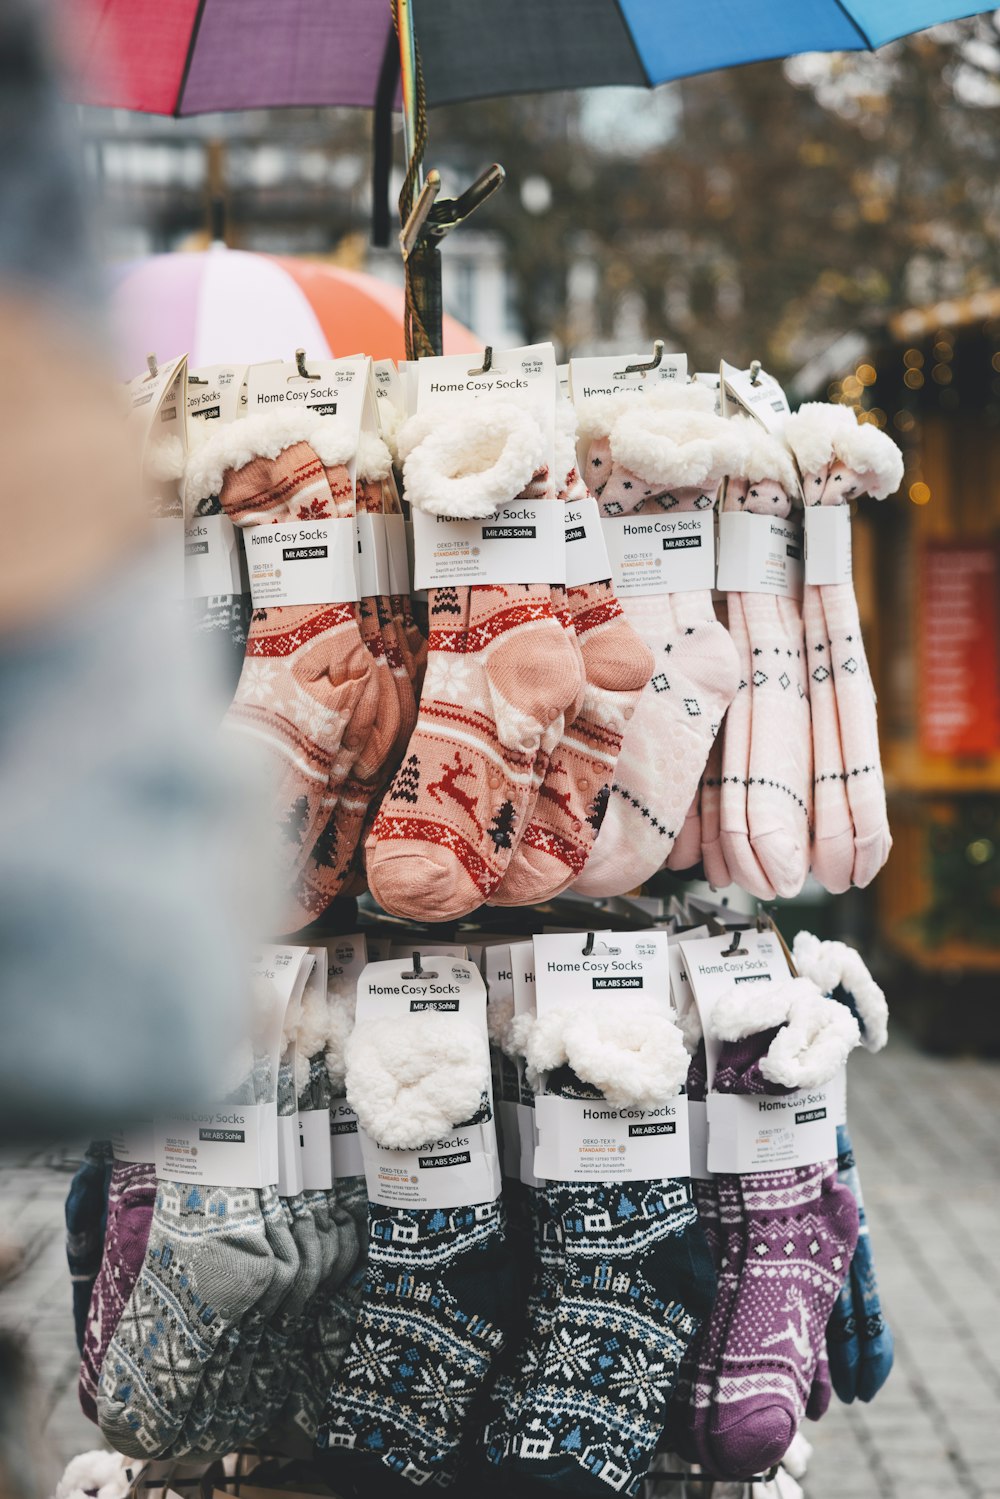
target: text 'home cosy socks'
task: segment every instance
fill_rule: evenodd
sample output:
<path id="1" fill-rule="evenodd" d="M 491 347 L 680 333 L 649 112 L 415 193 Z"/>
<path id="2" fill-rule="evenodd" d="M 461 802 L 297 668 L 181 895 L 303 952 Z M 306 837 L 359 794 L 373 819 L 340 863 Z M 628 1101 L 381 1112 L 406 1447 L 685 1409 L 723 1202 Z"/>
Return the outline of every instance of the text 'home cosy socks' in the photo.
<path id="1" fill-rule="evenodd" d="M 252 611 L 239 680 L 224 724 L 261 763 L 287 930 L 303 930 L 341 898 L 366 889 L 393 914 L 442 923 L 480 907 L 539 904 L 568 889 L 601 899 L 631 891 L 663 870 L 701 869 L 716 889 L 734 882 L 761 900 L 797 895 L 810 871 L 833 891 L 871 882 L 890 850 L 872 687 L 851 582 L 749 586 L 714 593 L 688 546 L 715 553 L 704 519 L 717 511 L 787 522 L 792 554 L 802 509 L 847 511 L 853 497 L 891 493 L 901 478 L 901 456 L 889 437 L 845 407 L 808 404 L 773 432 L 748 413 L 721 416 L 717 389 L 701 375 L 593 395 L 583 379 L 577 403 L 553 394 L 554 414 L 502 394 L 421 408 L 384 425 L 391 447 L 367 429 L 353 436 L 316 409 L 280 407 L 199 431 L 182 471 L 185 514 L 203 520 L 230 520 L 250 547 L 261 527 L 315 522 L 404 523 L 398 482 L 410 516 L 498 524 L 485 530 L 508 537 L 505 510 L 519 501 L 568 511 L 598 502 L 594 518 L 566 533 L 575 538 L 604 525 L 608 576 L 580 583 L 469 582 L 457 566 L 426 591 L 427 640 L 417 627 L 398 557 L 353 603 L 261 603 Z M 234 640 L 234 661 L 243 654 L 243 595 L 191 600 L 193 629 Z M 675 529 L 652 568 L 658 534 L 641 567 L 621 538 L 643 529 Z"/>
<path id="2" fill-rule="evenodd" d="M 800 933 L 790 955 L 775 924 L 684 893 L 672 871 L 769 901 L 797 897 L 811 873 L 832 891 L 869 885 L 890 852 L 873 692 L 849 567 L 849 504 L 898 485 L 902 459 L 889 438 L 847 408 L 766 403 L 738 370 L 687 380 L 683 357 L 639 370 L 576 362 L 558 394 L 552 348 L 539 345 L 491 385 L 467 361 L 381 373 L 352 362 L 365 402 L 349 432 L 340 403 L 286 370 L 243 383 L 248 416 L 202 423 L 183 464 L 159 481 L 164 515 L 203 521 L 253 580 L 255 608 L 237 590 L 188 601 L 193 633 L 223 648 L 234 689 L 221 729 L 233 757 L 256 770 L 257 808 L 275 836 L 263 870 L 281 889 L 276 925 L 314 946 L 267 946 L 246 1001 L 254 1027 L 269 984 L 287 1008 L 235 1047 L 213 1102 L 250 1111 L 226 1139 L 194 1117 L 149 1128 L 149 1162 L 136 1158 L 145 1127 L 90 1152 L 67 1201 L 67 1238 L 81 1346 L 80 1402 L 127 1458 L 201 1467 L 246 1452 L 315 1464 L 332 1491 L 398 1498 L 416 1490 L 639 1495 L 653 1471 L 750 1484 L 791 1455 L 832 1399 L 871 1401 L 894 1360 L 846 1117 L 845 1064 L 852 1048 L 886 1043 L 886 1001 L 856 952 Z M 836 538 L 837 581 L 808 581 L 808 537 Z M 211 1150 L 243 1146 L 236 1168 Z"/>
<path id="3" fill-rule="evenodd" d="M 309 989 L 283 1041 L 280 1065 L 246 1055 L 231 1101 L 276 1099 L 279 1118 L 333 1104 L 383 1150 L 371 1175 L 339 1176 L 329 1190 L 239 1189 L 155 1180 L 152 1166 L 118 1161 L 112 1169 L 102 1259 L 90 1306 L 81 1371 L 81 1401 L 111 1442 L 130 1455 L 206 1462 L 249 1442 L 306 1458 L 315 1449 L 329 1477 L 401 1494 L 425 1485 L 453 1490 L 482 1472 L 574 1493 L 637 1493 L 658 1452 L 668 1451 L 721 1479 L 748 1479 L 782 1461 L 806 1417 L 821 1418 L 834 1391 L 842 1401 L 871 1400 L 892 1369 L 892 1337 L 882 1310 L 849 1134 L 839 1126 L 836 1156 L 813 1164 L 700 1176 L 507 1180 L 500 1194 L 453 1208 L 384 1205 L 378 1193 L 423 1152 L 464 1148 L 495 1124 L 486 1033 L 430 998 L 398 1018 L 355 1017 L 353 981 L 345 986 L 332 971 L 327 990 Z M 498 1003 L 489 1032 L 519 1076 L 520 1106 L 558 1098 L 608 1117 L 654 1121 L 707 1098 L 707 1054 L 691 1015 L 682 1029 L 646 995 L 618 1007 L 583 993 L 575 1004 L 516 1015 Z M 792 949 L 801 977 L 734 987 L 715 999 L 707 1023 L 716 1052 L 711 1094 L 778 1099 L 827 1087 L 859 1040 L 876 1051 L 886 1038 L 886 1001 L 854 950 L 800 933 Z"/>

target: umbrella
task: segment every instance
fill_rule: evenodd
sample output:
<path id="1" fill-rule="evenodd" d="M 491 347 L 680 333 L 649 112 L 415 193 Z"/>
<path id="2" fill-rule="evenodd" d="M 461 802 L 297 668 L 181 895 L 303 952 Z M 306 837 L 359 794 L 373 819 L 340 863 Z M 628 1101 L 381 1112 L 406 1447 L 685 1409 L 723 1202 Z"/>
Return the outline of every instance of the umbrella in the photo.
<path id="1" fill-rule="evenodd" d="M 459 199 L 435 202 L 440 180 L 421 181 L 427 107 L 496 95 L 611 84 L 652 86 L 695 73 L 803 52 L 871 49 L 937 23 L 983 12 L 987 8 L 964 0 L 390 0 L 365 0 L 84 0 L 69 6 L 74 54 L 85 75 L 82 98 L 86 102 L 174 114 L 295 105 L 361 105 L 374 107 L 376 167 L 382 186 L 388 182 L 391 113 L 401 80 L 408 169 L 400 201 L 406 269 L 406 348 L 411 356 L 442 350 L 440 239 L 503 182 L 497 167 Z"/>
<path id="2" fill-rule="evenodd" d="M 296 347 L 304 347 L 311 358 L 367 352 L 376 358 L 403 359 L 403 290 L 373 276 L 290 257 L 274 257 L 215 246 L 204 252 L 157 255 L 119 268 L 113 301 L 123 379 L 144 368 L 147 351 L 155 351 L 161 362 L 187 352 L 192 366 L 221 362 L 252 363 L 274 358 L 289 358 Z M 454 353 L 482 351 L 482 343 L 455 319 L 444 318 L 444 347 Z"/>
<path id="3" fill-rule="evenodd" d="M 497 95 L 611 84 L 651 86 L 694 73 L 802 52 L 872 49 L 912 32 L 988 9 L 962 0 L 661 0 L 414 0 L 414 22 L 429 106 Z M 77 55 L 86 69 L 85 102 L 177 115 L 260 107 L 335 105 L 375 106 L 380 93 L 392 102 L 398 76 L 398 57 L 387 0 L 92 0 L 72 0 Z"/>

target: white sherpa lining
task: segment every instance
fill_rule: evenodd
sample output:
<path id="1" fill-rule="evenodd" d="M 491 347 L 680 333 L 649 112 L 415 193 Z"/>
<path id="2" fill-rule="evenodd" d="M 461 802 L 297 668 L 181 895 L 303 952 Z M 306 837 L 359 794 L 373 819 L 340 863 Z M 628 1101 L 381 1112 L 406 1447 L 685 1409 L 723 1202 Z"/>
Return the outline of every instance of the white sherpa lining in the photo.
<path id="1" fill-rule="evenodd" d="M 716 1039 L 725 1042 L 734 1042 L 784 1024 L 787 1020 L 795 998 L 816 994 L 818 990 L 811 981 L 793 977 L 786 978 L 767 983 L 734 986 L 716 1001 L 709 1016 L 709 1028 Z"/>
<path id="2" fill-rule="evenodd" d="M 377 405 L 377 411 L 381 436 L 388 448 L 394 461 L 398 461 L 398 450 L 397 441 L 399 429 L 406 418 L 406 414 L 392 402 L 386 399 L 381 399 Z"/>
<path id="3" fill-rule="evenodd" d="M 561 492 L 570 476 L 577 470 L 576 444 L 577 440 L 576 415 L 572 403 L 566 395 L 559 393 L 556 402 L 555 444 L 555 474 L 557 493 Z"/>
<path id="4" fill-rule="evenodd" d="M 101 1449 L 81 1453 L 71 1459 L 56 1485 L 54 1499 L 83 1499 L 87 1496 L 96 1495 L 96 1499 L 123 1499 L 130 1487 L 128 1472 L 131 1460 L 121 1454 Z"/>
<path id="5" fill-rule="evenodd" d="M 633 391 L 582 398 L 574 402 L 580 440 L 589 443 L 608 435 L 620 416 L 639 405 L 648 410 L 677 410 L 714 412 L 716 396 L 699 382 L 675 383 L 664 381 L 640 391 Z"/>
<path id="6" fill-rule="evenodd" d="M 313 981 L 306 984 L 298 1014 L 294 1038 L 296 1043 L 295 1066 L 295 1080 L 296 1096 L 300 1097 L 308 1086 L 310 1075 L 310 1059 L 325 1052 L 328 1032 L 327 1005 L 326 996 Z"/>
<path id="7" fill-rule="evenodd" d="M 410 418 L 399 431 L 399 450 L 403 457 L 404 492 L 409 503 L 428 513 L 453 518 L 489 518 L 499 506 L 515 498 L 546 462 L 542 429 L 531 412 L 508 401 L 477 401 L 465 407 L 446 407 Z"/>
<path id="8" fill-rule="evenodd" d="M 392 465 L 389 447 L 381 437 L 369 431 L 362 431 L 359 438 L 357 453 L 357 466 L 356 470 L 358 478 L 373 481 L 382 481 L 388 478 Z"/>
<path id="9" fill-rule="evenodd" d="M 346 1096 L 358 1115 L 360 1126 L 386 1149 L 414 1149 L 444 1134 L 476 1113 L 489 1086 L 489 1058 L 483 1035 L 473 1024 L 461 1018 L 429 1011 L 406 1017 L 368 1020 L 356 1025 L 346 1047 Z"/>
<path id="10" fill-rule="evenodd" d="M 537 1018 L 524 1036 L 528 1080 L 537 1090 L 541 1075 L 567 1063 L 581 1080 L 599 1089 L 603 1097 L 615 1107 L 656 1108 L 678 1093 L 686 1081 L 689 1059 L 681 1033 L 668 1017 L 655 1008 L 630 1004 L 614 1011 L 585 1005 L 549 1011 Z"/>
<path id="11" fill-rule="evenodd" d="M 812 980 L 824 994 L 830 994 L 841 985 L 854 1001 L 862 1025 L 862 1045 L 871 1052 L 877 1052 L 886 1045 L 888 1032 L 888 1008 L 884 992 L 874 979 L 857 950 L 840 941 L 822 941 L 811 933 L 802 930 L 795 938 L 792 950 L 793 960 L 800 974 Z"/>
<path id="12" fill-rule="evenodd" d="M 349 996 L 339 995 L 328 995 L 327 1038 L 325 1062 L 334 1096 L 343 1096 L 345 1087 L 346 1075 L 346 1048 L 355 1025 L 356 999 L 353 993 Z"/>
<path id="13" fill-rule="evenodd" d="M 682 1036 L 687 1051 L 690 1056 L 694 1055 L 703 1039 L 703 1031 L 700 1014 L 697 1005 L 692 1003 L 683 1015 L 677 1017 L 676 1024 Z"/>
<path id="14" fill-rule="evenodd" d="M 818 474 L 836 460 L 857 474 L 862 485 L 860 492 L 880 500 L 895 492 L 902 482 L 904 465 L 900 450 L 890 437 L 870 422 L 859 423 L 852 408 L 841 404 L 810 402 L 803 405 L 786 422 L 784 434 L 804 477 Z"/>
<path id="15" fill-rule="evenodd" d="M 513 995 L 508 994 L 500 998 L 490 997 L 487 1007 L 487 1027 L 490 1043 L 509 1057 L 514 1058 L 518 1053 L 514 1040 L 513 1026 L 514 1018 L 514 1004 Z"/>
<path id="16" fill-rule="evenodd" d="M 342 424 L 312 412 L 282 408 L 257 414 L 224 425 L 214 432 L 189 455 L 185 473 L 185 496 L 191 504 L 219 494 L 226 471 L 240 469 L 255 458 L 275 458 L 286 449 L 300 442 L 307 442 L 326 466 L 348 463 L 356 452 L 356 439 Z"/>
<path id="17" fill-rule="evenodd" d="M 741 467 L 736 474 L 752 483 L 770 480 L 780 483 L 789 497 L 793 499 L 799 494 L 799 482 L 794 462 L 786 445 L 770 433 L 755 419 L 738 415 L 729 419 L 737 424 L 745 443 Z"/>
<path id="18" fill-rule="evenodd" d="M 640 400 L 619 416 L 609 434 L 612 460 L 649 484 L 672 488 L 699 486 L 714 492 L 727 474 L 741 472 L 747 445 L 740 427 L 707 411 L 650 407 Z"/>
<path id="19" fill-rule="evenodd" d="M 791 1005 L 788 1023 L 779 1030 L 760 1063 L 760 1072 L 768 1081 L 791 1089 L 814 1088 L 829 1082 L 845 1063 L 850 1052 L 859 1044 L 860 1036 L 857 1021 L 847 1008 L 825 997 L 810 983 L 811 993 L 797 995 Z"/>
<path id="20" fill-rule="evenodd" d="M 179 480 L 184 473 L 186 456 L 184 446 L 179 437 L 174 434 L 150 443 L 145 452 L 144 467 L 147 474 L 152 480 L 162 481 Z"/>

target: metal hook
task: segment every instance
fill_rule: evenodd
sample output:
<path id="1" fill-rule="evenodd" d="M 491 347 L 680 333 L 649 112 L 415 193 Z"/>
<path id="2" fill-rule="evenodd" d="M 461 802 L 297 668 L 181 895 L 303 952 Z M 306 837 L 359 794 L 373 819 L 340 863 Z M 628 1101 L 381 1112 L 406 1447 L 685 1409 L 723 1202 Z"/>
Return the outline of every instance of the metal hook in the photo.
<path id="1" fill-rule="evenodd" d="M 421 190 L 399 235 L 399 243 L 404 262 L 415 248 L 427 219 L 441 188 L 440 172 L 436 169 L 431 169 L 427 174 Z"/>
<path id="2" fill-rule="evenodd" d="M 756 387 L 760 384 L 760 375 L 762 367 L 760 360 L 753 360 L 750 365 L 749 372 L 750 382 L 751 386 Z"/>
<path id="3" fill-rule="evenodd" d="M 747 948 L 740 946 L 740 939 L 747 928 L 736 928 L 733 933 L 732 941 L 729 947 L 723 950 L 722 955 L 724 957 L 747 955 Z"/>
<path id="4" fill-rule="evenodd" d="M 417 951 L 412 951 L 412 970 L 401 975 L 405 979 L 436 979 L 439 974 L 435 971 L 429 971 L 423 970 L 421 963 L 421 954 Z"/>
<path id="5" fill-rule="evenodd" d="M 306 380 L 318 380 L 322 378 L 319 374 L 311 373 L 307 370 L 305 362 L 305 351 L 302 347 L 295 350 L 295 362 L 298 375 L 288 376 L 289 381 L 299 378 Z"/>
<path id="6" fill-rule="evenodd" d="M 157 378 L 159 373 L 157 357 L 155 353 L 148 353 L 146 357 L 148 372 L 147 379 L 152 380 Z"/>
<path id="7" fill-rule="evenodd" d="M 475 376 L 489 373 L 491 371 L 493 362 L 493 350 L 492 346 L 485 346 L 482 368 L 472 369 L 468 371 L 468 376 Z"/>
<path id="8" fill-rule="evenodd" d="M 664 340 L 658 339 L 654 341 L 652 360 L 644 362 L 639 362 L 627 365 L 623 371 L 617 372 L 612 376 L 615 380 L 630 374 L 650 372 L 658 368 L 662 360 L 664 349 Z"/>
<path id="9" fill-rule="evenodd" d="M 582 951 L 583 956 L 588 957 L 592 955 L 594 951 L 595 934 L 592 930 L 586 933 L 586 939 L 584 947 Z"/>

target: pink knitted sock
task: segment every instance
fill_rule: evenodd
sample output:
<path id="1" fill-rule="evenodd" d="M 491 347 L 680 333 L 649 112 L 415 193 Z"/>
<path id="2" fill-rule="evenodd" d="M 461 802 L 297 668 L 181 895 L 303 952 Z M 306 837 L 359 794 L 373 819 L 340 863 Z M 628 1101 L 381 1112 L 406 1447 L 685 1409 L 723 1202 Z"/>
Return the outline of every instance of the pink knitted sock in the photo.
<path id="1" fill-rule="evenodd" d="M 746 827 L 754 862 L 747 860 L 740 827 L 738 869 L 722 834 L 727 863 L 736 880 L 758 898 L 769 898 L 772 892 L 787 898 L 798 893 L 808 873 L 812 791 L 811 779 L 812 747 L 801 609 L 797 601 L 764 593 L 743 592 L 737 606 L 747 633 L 744 667 L 749 666 L 750 704 L 749 744 L 738 748 L 747 755 Z M 725 502 L 726 510 L 785 519 L 790 513 L 797 480 L 788 452 L 762 429 L 751 427 L 746 465 L 738 480 L 730 483 Z M 734 595 L 730 594 L 730 629 L 734 631 Z M 764 883 L 757 885 L 758 868 Z"/>
<path id="2" fill-rule="evenodd" d="M 723 727 L 712 746 L 702 779 L 700 807 L 701 819 L 701 857 L 706 879 L 715 890 L 725 889 L 732 881 L 722 850 L 720 836 L 721 785 L 724 737 L 726 730 L 725 721 Z"/>
<path id="3" fill-rule="evenodd" d="M 253 613 L 243 671 L 226 720 L 226 730 L 240 733 L 262 748 L 268 759 L 273 819 L 282 836 L 283 870 L 290 881 L 308 858 L 325 821 L 327 789 L 363 749 L 371 733 L 380 696 L 374 661 L 362 638 L 358 605 L 351 603 L 258 608 Z M 207 439 L 191 455 L 185 477 L 189 503 L 217 493 L 223 510 L 241 528 L 285 521 L 353 516 L 354 497 L 347 467 L 347 439 L 331 422 L 304 414 L 293 422 L 283 413 L 232 423 Z"/>
<path id="4" fill-rule="evenodd" d="M 825 663 L 832 675 L 843 762 L 844 783 L 854 829 L 854 858 L 851 881 L 864 888 L 883 866 L 891 847 L 879 748 L 875 696 L 864 647 L 853 584 L 820 584 L 819 593 L 825 625 Z M 890 438 L 871 423 L 859 424 L 851 408 L 808 402 L 788 421 L 786 435 L 803 475 L 806 505 L 845 505 L 852 498 L 866 494 L 880 500 L 898 489 L 903 473 L 902 455 Z"/>
<path id="5" fill-rule="evenodd" d="M 721 782 L 726 719 L 712 746 L 700 786 L 701 858 L 706 878 L 715 890 L 722 889 L 733 883 L 721 849 L 720 828 Z M 717 618 L 728 633 L 728 611 L 724 594 L 713 600 Z"/>
<path id="6" fill-rule="evenodd" d="M 699 786 L 674 845 L 665 863 L 665 867 L 673 871 L 684 871 L 693 867 L 699 863 L 701 855 L 702 827 L 701 816 L 701 784 Z"/>
<path id="7" fill-rule="evenodd" d="M 586 867 L 574 887 L 584 895 L 607 896 L 633 888 L 662 867 L 683 825 L 713 741 L 735 691 L 737 663 L 728 636 L 714 615 L 709 594 L 691 593 L 622 599 L 626 619 L 653 653 L 656 668 L 626 729 L 606 815 Z M 692 507 L 702 491 L 676 493 L 677 507 Z"/>
<path id="8" fill-rule="evenodd" d="M 764 594 L 744 594 L 743 603 L 751 650 L 751 734 L 747 802 L 748 825 L 751 845 L 769 884 L 784 899 L 799 894 L 809 869 L 812 773 L 812 747 L 801 610 L 797 600 Z M 757 504 L 766 504 L 767 481 L 756 483 Z M 790 501 L 784 495 L 771 513 L 789 512 Z"/>
<path id="9" fill-rule="evenodd" d="M 748 816 L 748 786 L 750 759 L 753 669 L 750 640 L 743 608 L 744 595 L 732 592 L 728 596 L 728 632 L 737 653 L 739 664 L 738 690 L 727 712 L 723 728 L 719 817 L 719 851 L 729 879 L 759 899 L 772 900 L 775 893 L 764 873 L 750 842 Z M 711 883 L 716 884 L 716 878 L 710 873 Z"/>
<path id="10" fill-rule="evenodd" d="M 622 606 L 631 626 L 653 652 L 656 666 L 626 730 L 604 821 L 587 865 L 574 887 L 583 895 L 608 896 L 633 888 L 663 867 L 691 807 L 710 749 L 736 689 L 739 667 L 728 635 L 715 616 L 708 590 L 623 598 Z M 603 514 L 689 512 L 711 509 L 721 478 L 741 460 L 741 434 L 711 412 L 712 396 L 696 387 L 679 392 L 676 408 L 631 409 L 616 421 L 610 439 L 610 472 L 602 487 L 600 506 Z M 596 443 L 588 456 L 587 472 L 607 463 Z"/>
<path id="11" fill-rule="evenodd" d="M 812 725 L 813 755 L 814 826 L 810 868 L 817 879 L 831 894 L 842 894 L 851 884 L 855 850 L 854 828 L 847 791 L 836 696 L 830 659 L 830 646 L 820 588 L 806 583 L 803 601 L 803 615 Z"/>
<path id="12" fill-rule="evenodd" d="M 536 804 L 504 878 L 493 898 L 493 904 L 534 904 L 550 898 L 568 886 L 585 867 L 602 824 L 624 736 L 654 665 L 650 652 L 631 627 L 608 581 L 569 589 L 569 605 L 584 664 L 586 687 L 581 711 L 566 727 L 549 761 Z"/>

